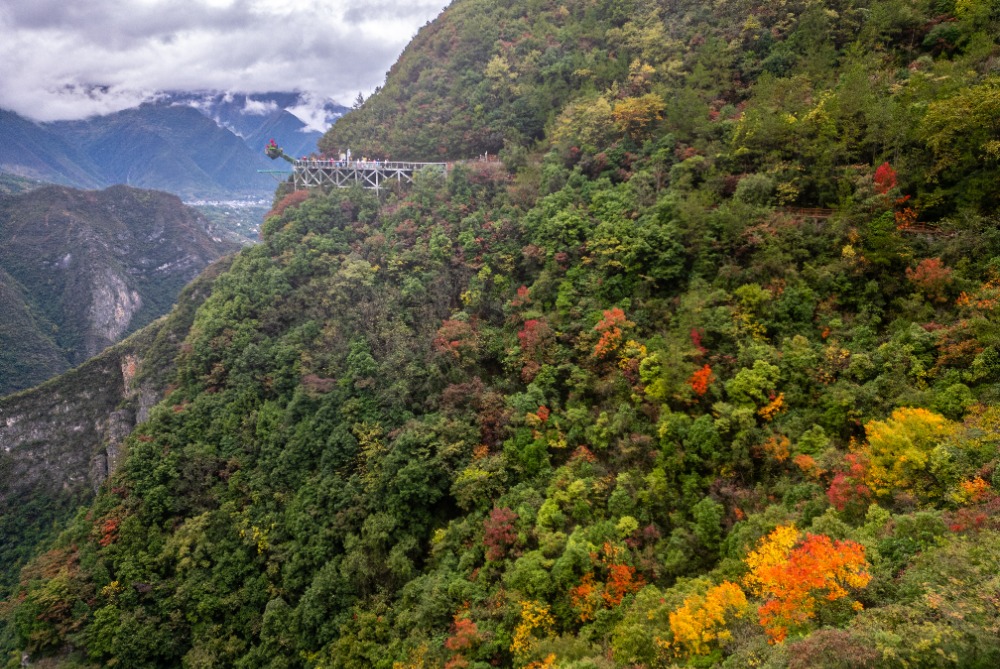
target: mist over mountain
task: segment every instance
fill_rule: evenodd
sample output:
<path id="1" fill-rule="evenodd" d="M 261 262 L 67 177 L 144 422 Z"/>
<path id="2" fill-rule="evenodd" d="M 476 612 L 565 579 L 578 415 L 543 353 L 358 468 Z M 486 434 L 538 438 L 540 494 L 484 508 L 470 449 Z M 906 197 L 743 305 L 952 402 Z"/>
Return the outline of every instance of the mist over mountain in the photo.
<path id="1" fill-rule="evenodd" d="M 25 192 L 48 184 L 43 182 L 28 178 L 18 176 L 8 173 L 0 172 L 0 194 L 15 194 Z"/>
<path id="2" fill-rule="evenodd" d="M 316 151 L 318 141 L 326 130 L 350 109 L 331 101 L 319 101 L 300 93 L 277 92 L 256 94 L 240 94 L 213 92 L 198 93 L 169 92 L 158 101 L 162 104 L 187 104 L 197 109 L 244 140 L 250 148 L 257 150 L 273 138 L 292 156 L 304 156 Z"/>

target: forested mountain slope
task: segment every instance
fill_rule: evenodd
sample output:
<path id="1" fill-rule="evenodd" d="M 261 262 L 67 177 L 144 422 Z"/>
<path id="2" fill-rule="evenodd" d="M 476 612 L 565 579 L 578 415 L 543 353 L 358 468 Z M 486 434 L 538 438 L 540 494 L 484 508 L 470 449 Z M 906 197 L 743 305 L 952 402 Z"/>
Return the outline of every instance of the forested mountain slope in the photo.
<path id="1" fill-rule="evenodd" d="M 457 164 L 445 180 L 431 173 L 381 201 L 360 190 L 288 195 L 276 203 L 258 245 L 241 253 L 198 311 L 178 357 L 173 391 L 127 442 L 128 456 L 98 497 L 24 571 L 4 610 L 12 664 L 25 652 L 63 666 L 196 667 L 814 667 L 996 666 L 1000 660 L 1000 496 L 1000 237 L 996 212 L 1000 134 L 1000 7 L 994 2 L 576 2 L 459 0 L 415 39 L 381 91 L 327 134 L 323 146 L 394 157 L 455 156 L 503 147 L 502 161 Z M 447 116 L 458 99 L 483 104 L 484 115 Z M 482 96 L 495 85 L 512 85 L 494 104 Z M 570 80 L 549 76 L 563 59 Z"/>
<path id="2" fill-rule="evenodd" d="M 18 571 L 40 540 L 48 538 L 74 515 L 77 505 L 91 501 L 101 483 L 114 471 L 124 456 L 124 441 L 133 428 L 148 417 L 149 410 L 164 397 L 172 378 L 173 362 L 190 327 L 196 309 L 209 293 L 212 280 L 227 267 L 227 258 L 212 264 L 176 298 L 177 305 L 166 315 L 83 364 L 35 388 L 0 398 L 0 537 L 0 589 L 5 593 L 16 580 Z"/>

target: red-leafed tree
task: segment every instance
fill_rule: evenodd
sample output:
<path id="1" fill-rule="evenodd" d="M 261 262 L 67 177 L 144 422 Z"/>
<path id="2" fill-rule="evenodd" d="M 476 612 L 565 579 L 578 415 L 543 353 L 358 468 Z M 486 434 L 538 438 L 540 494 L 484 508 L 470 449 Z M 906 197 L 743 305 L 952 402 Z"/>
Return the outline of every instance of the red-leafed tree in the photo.
<path id="1" fill-rule="evenodd" d="M 434 349 L 441 353 L 446 354 L 458 360 L 474 358 L 478 349 L 478 343 L 477 334 L 473 325 L 465 321 L 446 319 L 442 323 L 433 342 Z"/>
<path id="2" fill-rule="evenodd" d="M 540 319 L 530 319 L 525 321 L 522 329 L 518 333 L 518 338 L 521 350 L 522 368 L 522 379 L 527 382 L 531 381 L 537 373 L 541 366 L 547 362 L 550 356 L 549 350 L 554 343 L 555 334 L 546 322 Z"/>
<path id="3" fill-rule="evenodd" d="M 492 509 L 489 516 L 484 522 L 484 533 L 483 542 L 486 548 L 486 558 L 494 561 L 504 558 L 511 547 L 517 543 L 517 533 L 514 523 L 519 517 L 514 511 L 506 507 Z"/>
<path id="4" fill-rule="evenodd" d="M 943 303 L 948 300 L 947 291 L 953 282 L 952 270 L 943 264 L 940 258 L 925 258 L 914 268 L 907 268 L 905 272 L 907 279 L 921 292 L 932 300 Z"/>
<path id="5" fill-rule="evenodd" d="M 874 187 L 877 194 L 884 195 L 897 186 L 897 172 L 890 166 L 888 162 L 885 162 L 877 168 L 874 177 Z"/>
<path id="6" fill-rule="evenodd" d="M 865 484 L 866 464 L 864 457 L 858 454 L 850 453 L 844 459 L 843 466 L 837 469 L 833 479 L 827 491 L 827 497 L 830 503 L 839 511 L 849 510 L 858 512 L 867 506 L 873 495 L 871 489 Z"/>

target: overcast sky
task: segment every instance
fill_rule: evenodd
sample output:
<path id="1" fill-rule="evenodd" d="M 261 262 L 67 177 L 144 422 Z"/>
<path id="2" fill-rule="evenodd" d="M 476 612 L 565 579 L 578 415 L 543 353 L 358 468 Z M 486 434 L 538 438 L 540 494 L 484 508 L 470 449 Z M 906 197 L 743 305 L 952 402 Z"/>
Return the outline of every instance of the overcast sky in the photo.
<path id="1" fill-rule="evenodd" d="M 157 90 L 225 90 L 251 92 L 300 90 L 350 105 L 360 91 L 366 95 L 383 82 L 385 73 L 417 30 L 440 13 L 450 0 L 0 0 L 0 106 L 37 120 L 80 118 L 133 106 Z"/>

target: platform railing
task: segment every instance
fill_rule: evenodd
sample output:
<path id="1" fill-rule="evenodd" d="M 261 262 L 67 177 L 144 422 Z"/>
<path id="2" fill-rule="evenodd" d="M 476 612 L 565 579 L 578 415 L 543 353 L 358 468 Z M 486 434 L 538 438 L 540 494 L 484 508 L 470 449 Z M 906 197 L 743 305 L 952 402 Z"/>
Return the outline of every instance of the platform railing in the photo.
<path id="1" fill-rule="evenodd" d="M 336 187 L 343 188 L 358 184 L 365 188 L 378 190 L 389 182 L 412 183 L 414 174 L 421 169 L 438 169 L 447 174 L 449 165 L 445 163 L 403 161 L 317 159 L 300 159 L 293 162 L 294 185 L 296 189 L 323 187 Z"/>

